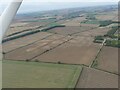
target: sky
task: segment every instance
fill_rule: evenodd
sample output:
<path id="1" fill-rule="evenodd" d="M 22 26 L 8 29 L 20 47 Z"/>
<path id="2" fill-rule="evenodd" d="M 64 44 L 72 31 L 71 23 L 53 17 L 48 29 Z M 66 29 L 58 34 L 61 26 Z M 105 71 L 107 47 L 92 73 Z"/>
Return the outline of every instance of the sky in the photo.
<path id="1" fill-rule="evenodd" d="M 19 13 L 25 13 L 32 12 L 41 11 L 50 10 L 59 9 L 77 7 L 82 7 L 91 6 L 104 5 L 115 4 L 115 3 L 117 4 L 119 0 L 23 0 L 23 2 L 18 12 Z M 5 7 L 13 0 L 0 0 L 0 14 L 4 11 Z M 18 1 L 20 0 L 16 0 Z M 108 3 L 109 2 L 111 3 Z"/>

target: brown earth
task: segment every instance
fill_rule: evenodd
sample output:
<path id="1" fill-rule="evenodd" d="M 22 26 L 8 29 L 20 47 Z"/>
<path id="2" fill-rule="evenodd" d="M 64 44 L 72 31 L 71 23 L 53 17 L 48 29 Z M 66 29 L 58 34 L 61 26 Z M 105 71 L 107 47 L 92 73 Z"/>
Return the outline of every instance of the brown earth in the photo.
<path id="1" fill-rule="evenodd" d="M 64 23 L 63 24 L 63 25 L 70 26 L 80 26 L 80 22 L 84 21 L 85 19 L 86 21 L 85 17 L 77 17 L 79 18 L 75 18 L 71 20 L 69 20 Z"/>
<path id="2" fill-rule="evenodd" d="M 80 77 L 77 85 L 76 88 L 118 88 L 118 76 L 116 75 L 105 72 L 98 70 L 90 68 L 87 68 L 85 66 Z"/>
<path id="3" fill-rule="evenodd" d="M 10 52 L 4 55 L 6 56 L 4 57 L 5 59 L 20 60 L 27 60 L 32 58 L 37 55 L 41 54 L 47 50 L 48 50 L 55 47 L 60 44 L 67 40 L 68 39 L 63 37 L 65 36 L 58 35 L 54 36 L 55 35 L 52 36 L 47 38 L 43 40 L 40 40 L 34 43 L 35 44 L 28 45 L 23 47 Z"/>
<path id="4" fill-rule="evenodd" d="M 103 36 L 103 35 L 107 34 L 107 32 L 111 29 L 106 27 L 103 27 L 99 28 L 101 27 L 97 28 L 91 30 L 85 31 L 74 35 L 77 36 L 83 36 L 88 37 L 89 36 L 93 37 L 101 35 Z"/>
<path id="5" fill-rule="evenodd" d="M 56 33 L 64 35 L 68 35 L 81 32 L 86 30 L 90 30 L 92 28 L 90 27 L 86 27 L 72 26 L 66 26 L 68 27 L 63 27 L 55 28 L 48 31 L 51 32 Z"/>
<path id="6" fill-rule="evenodd" d="M 118 73 L 118 48 L 116 48 L 104 46 L 98 58 L 97 57 L 98 64 L 97 68 L 101 69 L 115 73 Z"/>
<path id="7" fill-rule="evenodd" d="M 30 35 L 13 40 L 9 41 L 8 41 L 2 44 L 3 52 L 8 52 L 12 50 L 20 47 L 23 46 L 27 45 L 36 41 L 44 38 L 50 36 L 48 35 L 52 35 L 52 34 L 45 32 L 42 32 L 38 33 Z"/>
<path id="8" fill-rule="evenodd" d="M 75 37 L 75 38 L 64 44 L 58 47 L 51 51 L 44 54 L 33 59 L 33 60 L 37 60 L 45 62 L 58 62 L 60 61 L 62 63 L 77 64 L 82 64 L 89 65 L 92 61 L 96 55 L 97 51 L 98 52 L 100 45 L 96 44 L 92 42 L 93 38 L 89 37 Z"/>

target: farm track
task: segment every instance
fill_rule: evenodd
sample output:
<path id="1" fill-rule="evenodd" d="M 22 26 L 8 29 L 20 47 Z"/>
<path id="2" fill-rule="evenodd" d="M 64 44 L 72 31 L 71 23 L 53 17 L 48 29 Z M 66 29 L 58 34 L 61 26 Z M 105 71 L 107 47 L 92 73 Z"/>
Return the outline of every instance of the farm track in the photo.
<path id="1" fill-rule="evenodd" d="M 106 39 L 104 39 L 104 40 L 101 47 L 100 48 L 96 56 L 95 57 L 95 58 L 90 65 L 89 68 L 95 68 L 93 66 L 94 62 L 96 62 L 99 54 L 100 54 L 101 51 L 103 47 L 105 42 L 106 42 Z"/>

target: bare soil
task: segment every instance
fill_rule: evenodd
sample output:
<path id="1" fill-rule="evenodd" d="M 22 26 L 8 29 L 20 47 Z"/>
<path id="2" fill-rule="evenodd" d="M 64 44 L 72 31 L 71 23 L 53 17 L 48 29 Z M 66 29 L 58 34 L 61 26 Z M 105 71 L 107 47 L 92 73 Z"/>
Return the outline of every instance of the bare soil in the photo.
<path id="1" fill-rule="evenodd" d="M 33 60 L 37 60 L 45 62 L 59 62 L 63 63 L 76 64 L 81 64 L 90 65 L 90 64 L 96 55 L 99 49 L 100 45 L 96 44 L 92 42 L 93 38 L 89 37 L 75 37 L 75 38 L 64 44 L 58 47 L 51 51 L 44 54 L 33 59 Z"/>
<path id="2" fill-rule="evenodd" d="M 81 76 L 80 77 L 77 85 L 76 88 L 118 88 L 118 76 L 116 75 L 105 72 L 98 70 L 90 68 L 87 68 L 85 67 L 82 72 Z"/>
<path id="3" fill-rule="evenodd" d="M 98 58 L 97 57 L 98 64 L 97 68 L 102 69 L 108 71 L 110 71 L 114 73 L 118 73 L 118 48 L 104 46 Z"/>
<path id="4" fill-rule="evenodd" d="M 9 41 L 8 41 L 2 44 L 3 52 L 8 52 L 12 50 L 20 47 L 23 46 L 27 45 L 36 41 L 44 38 L 52 34 L 50 33 L 45 32 L 41 32 L 39 33 L 38 33 L 30 35 L 13 40 Z"/>

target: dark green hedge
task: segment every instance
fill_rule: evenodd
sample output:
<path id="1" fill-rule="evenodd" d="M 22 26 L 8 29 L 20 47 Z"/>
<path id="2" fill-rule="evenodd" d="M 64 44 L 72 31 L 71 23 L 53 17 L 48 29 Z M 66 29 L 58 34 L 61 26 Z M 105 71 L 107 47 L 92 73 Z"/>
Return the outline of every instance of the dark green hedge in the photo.
<path id="1" fill-rule="evenodd" d="M 107 20 L 103 21 L 99 21 L 100 25 L 100 27 L 108 26 L 109 25 L 113 23 L 111 20 Z"/>

